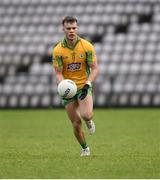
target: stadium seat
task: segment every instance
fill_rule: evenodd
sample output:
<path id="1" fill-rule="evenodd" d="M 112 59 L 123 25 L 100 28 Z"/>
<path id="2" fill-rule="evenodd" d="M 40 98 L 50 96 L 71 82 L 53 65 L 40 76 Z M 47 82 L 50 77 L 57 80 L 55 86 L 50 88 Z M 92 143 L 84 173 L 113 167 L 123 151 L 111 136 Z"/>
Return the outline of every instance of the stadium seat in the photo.
<path id="1" fill-rule="evenodd" d="M 55 77 L 55 73 L 52 66 L 51 57 L 52 50 L 55 44 L 62 38 L 61 25 L 61 18 L 66 15 L 73 15 L 78 17 L 79 21 L 79 35 L 86 38 L 94 44 L 100 68 L 100 73 L 95 83 L 96 87 L 94 101 L 95 106 L 105 107 L 112 106 L 160 106 L 159 86 L 160 58 L 160 40 L 159 36 L 160 30 L 160 5 L 159 1 L 155 0 L 150 1 L 146 0 L 141 1 L 137 0 L 131 1 L 107 0 L 94 0 L 90 1 L 82 0 L 77 1 L 75 0 L 35 0 L 31 1 L 25 0 L 6 0 L 0 2 L 0 38 L 1 42 L 0 47 L 0 108 L 13 108 L 20 107 L 25 108 L 48 107 L 50 106 L 61 107 L 61 103 L 57 93 Z"/>

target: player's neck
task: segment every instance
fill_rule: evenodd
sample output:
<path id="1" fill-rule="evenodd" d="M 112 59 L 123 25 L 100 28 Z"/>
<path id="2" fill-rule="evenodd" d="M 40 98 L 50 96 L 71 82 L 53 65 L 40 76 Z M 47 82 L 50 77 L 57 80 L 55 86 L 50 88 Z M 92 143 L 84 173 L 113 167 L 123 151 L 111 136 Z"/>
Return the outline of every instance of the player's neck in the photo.
<path id="1" fill-rule="evenodd" d="M 67 46 L 71 48 L 74 48 L 77 41 L 77 36 L 75 39 L 69 40 L 71 39 L 66 39 L 67 43 Z"/>

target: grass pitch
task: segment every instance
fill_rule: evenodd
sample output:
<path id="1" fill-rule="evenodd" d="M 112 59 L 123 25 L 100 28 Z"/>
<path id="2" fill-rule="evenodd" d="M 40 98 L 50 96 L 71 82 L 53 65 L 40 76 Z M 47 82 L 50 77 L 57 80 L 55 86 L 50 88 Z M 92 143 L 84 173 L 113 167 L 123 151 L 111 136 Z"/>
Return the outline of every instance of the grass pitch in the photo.
<path id="1" fill-rule="evenodd" d="M 134 178 L 141 179 L 152 178 L 150 179 L 160 178 L 160 111 L 157 109 L 106 109 L 102 110 L 94 109 L 95 114 L 94 119 L 96 126 L 96 134 L 89 136 L 85 124 L 84 126 L 87 142 L 91 149 L 91 157 L 80 157 L 80 147 L 73 135 L 71 124 L 66 115 L 65 110 L 5 110 L 0 112 L 0 178 L 9 179 L 30 179 L 34 178 L 38 179 L 49 178 L 53 179 L 70 178 L 76 179 L 77 178 L 105 179 L 116 178 Z"/>

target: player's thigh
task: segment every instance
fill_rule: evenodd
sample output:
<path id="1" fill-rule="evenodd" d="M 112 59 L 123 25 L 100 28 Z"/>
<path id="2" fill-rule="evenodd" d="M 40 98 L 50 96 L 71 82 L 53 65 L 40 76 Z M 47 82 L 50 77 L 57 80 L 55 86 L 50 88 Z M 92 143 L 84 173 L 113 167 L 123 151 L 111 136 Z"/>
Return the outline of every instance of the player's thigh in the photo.
<path id="1" fill-rule="evenodd" d="M 78 106 L 78 105 L 77 101 L 73 101 L 71 102 L 65 106 L 65 108 L 67 112 L 67 114 L 69 118 L 72 122 L 77 121 L 79 121 L 80 118 L 77 110 Z"/>
<path id="2" fill-rule="evenodd" d="M 93 115 L 93 99 L 92 95 L 88 94 L 85 99 L 81 100 L 78 100 L 79 108 L 80 115 L 85 118 L 86 116 L 87 120 L 89 118 L 90 119 Z"/>

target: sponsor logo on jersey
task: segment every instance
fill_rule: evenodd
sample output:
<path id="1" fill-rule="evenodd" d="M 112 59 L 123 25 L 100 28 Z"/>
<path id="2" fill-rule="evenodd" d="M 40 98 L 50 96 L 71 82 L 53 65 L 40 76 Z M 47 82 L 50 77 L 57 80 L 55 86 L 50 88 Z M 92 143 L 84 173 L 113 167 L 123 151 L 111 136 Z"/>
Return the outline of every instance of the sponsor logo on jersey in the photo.
<path id="1" fill-rule="evenodd" d="M 67 71 L 77 71 L 81 69 L 81 62 L 76 62 L 78 63 L 71 63 L 67 64 Z"/>

